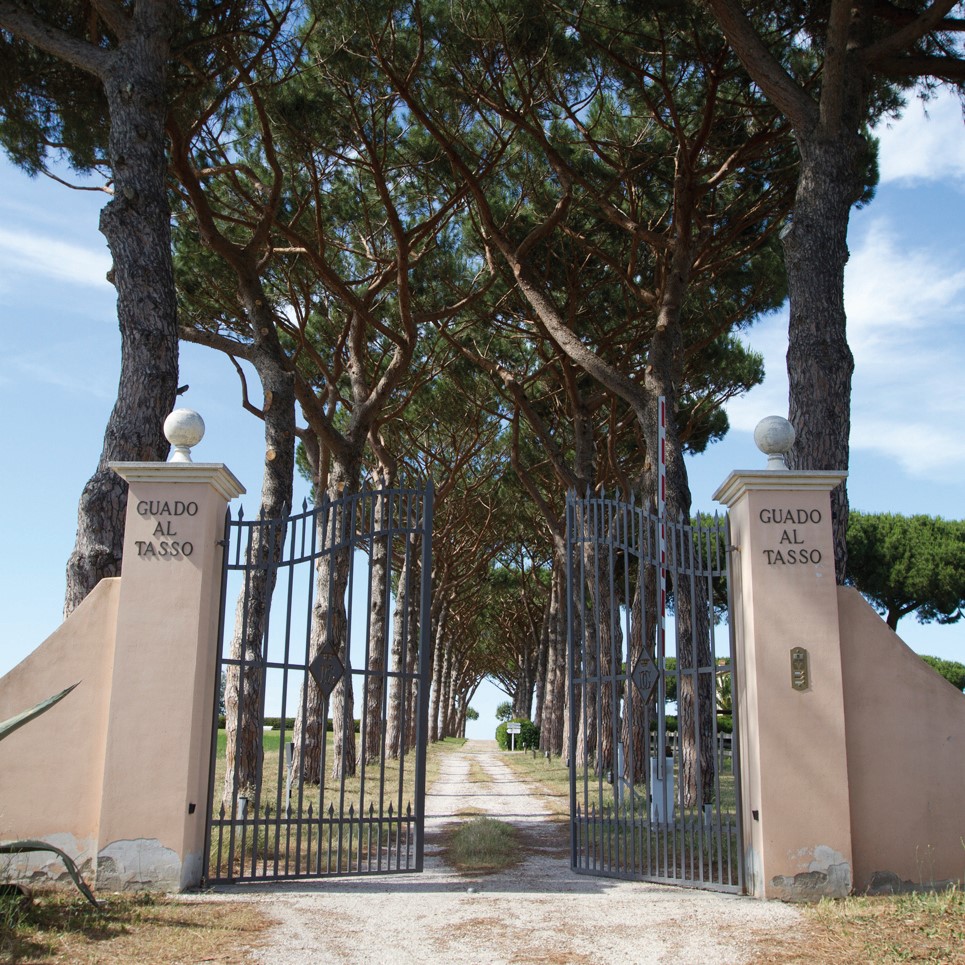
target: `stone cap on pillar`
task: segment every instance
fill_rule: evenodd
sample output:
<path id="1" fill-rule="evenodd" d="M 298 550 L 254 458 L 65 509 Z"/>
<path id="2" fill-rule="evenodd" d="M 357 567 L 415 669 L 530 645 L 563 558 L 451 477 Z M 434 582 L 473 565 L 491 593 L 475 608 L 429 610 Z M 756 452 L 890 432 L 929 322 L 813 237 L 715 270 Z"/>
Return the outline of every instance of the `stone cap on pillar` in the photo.
<path id="1" fill-rule="evenodd" d="M 736 470 L 731 472 L 725 480 L 713 494 L 712 498 L 730 508 L 748 491 L 760 490 L 765 491 L 830 491 L 847 478 L 848 473 L 843 471 L 825 471 L 819 470 L 803 471 L 741 470 Z"/>
<path id="2" fill-rule="evenodd" d="M 795 442 L 795 432 L 790 422 L 781 416 L 767 416 L 759 422 L 754 431 L 754 440 L 761 452 L 768 456 L 767 468 L 762 470 L 739 470 L 731 472 L 722 485 L 713 493 L 712 498 L 730 508 L 748 491 L 830 491 L 847 478 L 847 472 L 815 470 L 805 471 L 792 471 L 787 469 L 785 457 Z"/>
<path id="3" fill-rule="evenodd" d="M 110 468 L 129 483 L 136 482 L 169 483 L 197 483 L 208 484 L 228 501 L 246 493 L 246 489 L 223 463 L 169 462 L 146 462 L 113 462 L 108 464 Z"/>

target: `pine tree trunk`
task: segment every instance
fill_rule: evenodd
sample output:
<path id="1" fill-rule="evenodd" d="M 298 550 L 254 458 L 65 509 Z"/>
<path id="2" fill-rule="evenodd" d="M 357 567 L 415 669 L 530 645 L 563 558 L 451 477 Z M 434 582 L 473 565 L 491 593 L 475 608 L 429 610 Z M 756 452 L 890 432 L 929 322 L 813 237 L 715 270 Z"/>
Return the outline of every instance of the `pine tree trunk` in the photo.
<path id="1" fill-rule="evenodd" d="M 365 756 L 367 761 L 377 761 L 381 755 L 383 704 L 384 694 L 384 672 L 388 642 L 388 609 L 390 592 L 391 564 L 389 557 L 389 535 L 380 535 L 390 524 L 391 509 L 384 496 L 377 496 L 371 508 L 372 542 L 369 578 L 372 598 L 369 606 L 368 677 L 365 712 Z M 384 488 L 392 484 L 391 476 L 386 474 L 381 481 Z"/>
<path id="2" fill-rule="evenodd" d="M 111 461 L 164 461 L 170 448 L 162 432 L 163 421 L 174 407 L 178 377 L 178 336 L 171 250 L 170 211 L 167 198 L 164 124 L 168 109 L 166 88 L 171 36 L 176 24 L 177 6 L 169 0 L 152 4 L 137 4 L 132 14 L 130 35 L 116 50 L 104 85 L 110 117 L 108 155 L 112 170 L 114 197 L 101 212 L 100 225 L 113 257 L 112 278 L 117 291 L 117 309 L 121 340 L 121 363 L 117 398 L 107 424 L 98 466 L 80 496 L 75 545 L 68 562 L 64 612 L 65 619 L 101 579 L 120 574 L 128 486 L 109 467 Z"/>
<path id="3" fill-rule="evenodd" d="M 629 678 L 642 654 L 646 653 L 652 658 L 655 653 L 656 631 L 656 587 L 652 568 L 642 559 L 639 563 L 642 578 L 637 580 L 630 608 L 630 638 L 628 652 L 627 674 Z M 624 778 L 633 780 L 637 784 L 643 783 L 649 754 L 649 716 L 646 712 L 647 702 L 630 678 L 626 684 L 627 691 L 621 730 L 621 739 L 624 745 Z"/>
<path id="4" fill-rule="evenodd" d="M 410 593 L 407 606 L 408 612 L 406 651 L 406 671 L 409 682 L 407 702 L 408 709 L 405 718 L 405 727 L 406 749 L 411 750 L 415 747 L 417 731 L 417 718 L 418 702 L 421 696 L 427 699 L 428 695 L 420 694 L 420 685 L 416 676 L 419 662 L 420 626 L 420 592 Z M 430 574 L 422 574 L 422 579 L 430 579 Z M 414 586 L 419 587 L 421 582 L 418 578 Z M 421 565 L 416 570 L 421 574 Z M 421 547 L 421 539 L 416 544 Z"/>
<path id="5" fill-rule="evenodd" d="M 343 498 L 358 490 L 358 463 L 346 465 L 335 461 L 329 478 L 331 501 L 317 516 L 319 545 L 328 549 L 318 560 L 309 649 L 309 663 L 324 649 L 334 653 L 342 667 L 343 673 L 327 701 L 313 679 L 308 679 L 302 690 L 293 736 L 294 748 L 293 768 L 303 783 L 321 783 L 321 755 L 325 740 L 326 711 L 330 705 L 333 728 L 333 745 L 331 775 L 334 779 L 355 775 L 357 760 L 354 720 L 354 697 L 350 655 L 347 645 L 347 618 L 345 598 L 351 564 L 348 529 L 354 524 Z"/>
<path id="6" fill-rule="evenodd" d="M 615 691 L 613 680 L 614 663 L 622 649 L 622 631 L 610 604 L 607 556 L 595 542 L 588 542 L 583 545 L 586 587 L 584 669 L 585 677 L 596 677 L 598 682 L 584 685 L 583 701 L 584 707 L 578 741 L 578 766 L 586 766 L 592 761 L 599 775 L 613 767 L 615 747 L 616 727 L 614 719 Z"/>
<path id="7" fill-rule="evenodd" d="M 443 739 L 450 735 L 448 729 L 448 711 L 450 706 L 453 668 L 452 663 L 452 650 L 440 633 L 442 629 L 441 623 L 437 628 L 436 645 L 437 651 L 441 651 L 443 655 L 441 681 L 441 691 L 439 701 L 440 713 L 438 738 Z"/>
<path id="8" fill-rule="evenodd" d="M 553 593 L 554 602 L 550 625 L 552 675 L 547 694 L 547 706 L 544 712 L 544 730 L 548 730 L 549 740 L 543 750 L 549 750 L 551 754 L 562 757 L 566 749 L 565 733 L 568 701 L 567 659 L 567 643 L 565 619 L 563 608 L 563 588 L 565 580 L 565 568 L 560 558 L 554 558 Z"/>
<path id="9" fill-rule="evenodd" d="M 677 628 L 677 656 L 679 672 L 678 707 L 678 723 L 681 740 L 680 782 L 685 805 L 695 808 L 714 801 L 716 757 L 713 743 L 713 727 L 716 708 L 715 671 L 710 649 L 708 604 L 703 581 L 697 578 L 692 585 L 685 573 L 676 578 L 674 593 Z"/>
<path id="10" fill-rule="evenodd" d="M 230 665 L 226 671 L 225 703 L 226 729 L 226 764 L 222 800 L 229 812 L 234 808 L 233 793 L 254 789 L 260 778 L 263 753 L 263 652 L 267 615 L 276 580 L 276 569 L 270 565 L 251 569 L 237 601 L 234 628 L 229 654 L 232 660 L 243 661 L 240 665 Z M 265 462 L 262 484 L 260 517 L 265 523 L 253 529 L 249 550 L 249 563 L 277 562 L 281 559 L 287 519 L 291 511 L 295 446 L 295 401 L 292 375 L 284 369 L 277 337 L 266 338 L 264 346 L 252 357 L 264 389 Z M 274 337 L 274 324 L 264 330 Z"/>
<path id="11" fill-rule="evenodd" d="M 386 730 L 386 754 L 393 758 L 398 758 L 403 744 L 404 689 L 403 682 L 400 676 L 404 668 L 405 610 L 403 604 L 417 581 L 413 577 L 413 568 L 415 564 L 416 544 L 415 538 L 410 536 L 407 541 L 405 554 L 399 579 L 396 601 L 393 616 L 392 639 L 390 661 L 391 677 Z"/>
<path id="12" fill-rule="evenodd" d="M 432 677 L 429 719 L 429 742 L 435 742 L 445 736 L 441 724 L 441 714 L 445 657 L 445 648 L 442 643 L 442 637 L 439 631 L 446 620 L 447 606 L 440 595 L 439 600 L 434 600 L 431 608 L 433 612 L 433 625 L 437 631 L 432 635 L 433 646 L 432 661 Z"/>
<path id="13" fill-rule="evenodd" d="M 562 753 L 566 765 L 572 768 L 580 759 L 579 734 L 582 720 L 583 688 L 576 688 L 575 679 L 583 673 L 581 654 L 582 648 L 580 642 L 584 636 L 582 594 L 574 593 L 574 588 L 567 584 L 565 564 L 562 586 L 560 622 L 564 638 L 563 644 L 565 667 L 563 691 L 564 701 Z M 572 605 L 572 622 L 568 611 Z M 569 595 L 573 597 L 572 602 L 568 602 Z"/>
<path id="14" fill-rule="evenodd" d="M 848 259 L 847 236 L 850 209 L 856 198 L 854 171 L 856 152 L 860 145 L 848 134 L 836 138 L 799 140 L 801 162 L 792 227 L 783 238 L 790 304 L 787 362 L 789 385 L 789 417 L 797 437 L 787 460 L 790 468 L 802 470 L 848 470 L 849 455 L 851 381 L 855 362 L 846 338 L 846 318 L 843 295 L 845 265 Z M 839 485 L 831 493 L 836 579 L 841 584 L 846 574 L 848 502 L 845 484 Z"/>
<path id="15" fill-rule="evenodd" d="M 535 708 L 532 719 L 538 731 L 542 729 L 543 712 L 545 701 L 548 670 L 549 629 L 550 615 L 552 604 L 552 591 L 546 603 L 541 626 L 535 683 Z"/>
<path id="16" fill-rule="evenodd" d="M 582 617 L 580 628 L 583 636 L 582 668 L 578 670 L 587 682 L 580 688 L 580 712 L 578 720 L 576 751 L 576 767 L 582 771 L 598 763 L 597 747 L 598 739 L 597 719 L 598 707 L 598 688 L 596 682 L 589 682 L 598 676 L 598 666 L 596 655 L 596 614 L 588 603 L 580 608 Z M 578 591 L 586 593 L 581 586 Z"/>

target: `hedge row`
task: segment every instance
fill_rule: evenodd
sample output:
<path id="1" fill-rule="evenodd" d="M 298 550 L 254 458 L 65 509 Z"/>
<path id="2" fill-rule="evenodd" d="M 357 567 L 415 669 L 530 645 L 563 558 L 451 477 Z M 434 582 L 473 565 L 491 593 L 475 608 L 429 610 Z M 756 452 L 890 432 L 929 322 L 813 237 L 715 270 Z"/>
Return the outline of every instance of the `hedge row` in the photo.
<path id="1" fill-rule="evenodd" d="M 723 734 L 731 734 L 733 730 L 733 720 L 731 715 L 718 714 L 717 719 L 717 732 Z M 666 731 L 673 733 L 677 732 L 679 726 L 677 717 L 673 715 L 667 715 L 666 720 Z M 651 733 L 657 731 L 657 720 L 653 717 L 650 724 Z"/>
<path id="2" fill-rule="evenodd" d="M 278 717 L 265 717 L 263 721 L 263 726 L 274 731 L 280 731 L 281 727 L 282 719 Z M 290 717 L 285 719 L 285 727 L 286 733 L 291 734 L 294 728 L 295 719 Z M 225 729 L 226 725 L 226 720 L 225 715 L 219 715 L 219 729 Z M 333 732 L 333 722 L 329 718 L 326 723 L 326 729 L 329 733 Z M 356 733 L 360 733 L 360 720 L 355 718 L 354 725 L 354 729 Z"/>

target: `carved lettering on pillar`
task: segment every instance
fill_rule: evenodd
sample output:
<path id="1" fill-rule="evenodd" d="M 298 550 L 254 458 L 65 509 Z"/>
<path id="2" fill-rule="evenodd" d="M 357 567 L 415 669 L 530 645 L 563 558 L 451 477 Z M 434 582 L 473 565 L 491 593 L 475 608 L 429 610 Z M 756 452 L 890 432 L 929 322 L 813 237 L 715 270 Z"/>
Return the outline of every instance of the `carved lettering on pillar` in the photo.
<path id="1" fill-rule="evenodd" d="M 186 518 L 194 517 L 198 511 L 198 503 L 191 501 L 169 500 L 140 500 L 136 506 L 136 513 L 146 519 L 154 519 L 156 523 L 150 540 L 134 540 L 138 557 L 162 561 L 179 561 L 191 556 L 194 550 L 193 542 L 179 537 L 178 529 Z"/>
<path id="2" fill-rule="evenodd" d="M 762 550 L 768 565 L 814 565 L 822 562 L 822 554 L 820 550 L 808 545 L 810 534 L 806 527 L 822 523 L 822 512 L 816 509 L 790 508 L 761 508 L 759 515 L 760 522 L 769 527 L 768 533 L 773 533 L 771 548 L 766 548 Z"/>

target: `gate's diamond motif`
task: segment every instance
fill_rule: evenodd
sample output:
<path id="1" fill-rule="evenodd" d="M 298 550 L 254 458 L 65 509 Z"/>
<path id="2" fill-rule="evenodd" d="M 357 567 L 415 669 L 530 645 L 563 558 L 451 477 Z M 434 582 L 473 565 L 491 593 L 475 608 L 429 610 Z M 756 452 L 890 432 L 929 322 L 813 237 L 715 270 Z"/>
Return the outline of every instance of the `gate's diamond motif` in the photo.
<path id="1" fill-rule="evenodd" d="M 634 683 L 645 702 L 649 701 L 659 677 L 659 672 L 653 660 L 646 654 L 642 654 L 632 672 L 631 676 Z"/>
<path id="2" fill-rule="evenodd" d="M 309 665 L 308 669 L 318 686 L 323 696 L 327 700 L 337 684 L 344 674 L 344 666 L 332 648 L 330 643 L 326 643 Z"/>

